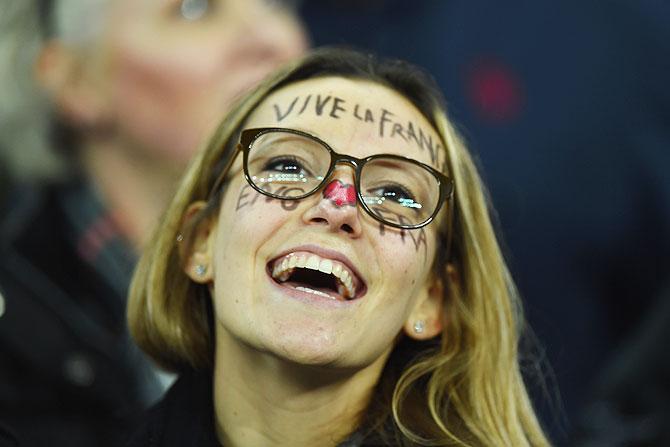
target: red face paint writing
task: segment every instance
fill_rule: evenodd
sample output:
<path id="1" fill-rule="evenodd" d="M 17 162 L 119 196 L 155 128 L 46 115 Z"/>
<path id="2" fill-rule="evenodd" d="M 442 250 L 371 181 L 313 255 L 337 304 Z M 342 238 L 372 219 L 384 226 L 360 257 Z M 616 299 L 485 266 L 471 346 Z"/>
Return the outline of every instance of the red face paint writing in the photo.
<path id="1" fill-rule="evenodd" d="M 326 187 L 323 192 L 324 198 L 328 199 L 335 205 L 340 207 L 345 205 L 356 206 L 356 193 L 354 185 L 349 184 L 345 184 L 338 180 L 332 180 Z"/>

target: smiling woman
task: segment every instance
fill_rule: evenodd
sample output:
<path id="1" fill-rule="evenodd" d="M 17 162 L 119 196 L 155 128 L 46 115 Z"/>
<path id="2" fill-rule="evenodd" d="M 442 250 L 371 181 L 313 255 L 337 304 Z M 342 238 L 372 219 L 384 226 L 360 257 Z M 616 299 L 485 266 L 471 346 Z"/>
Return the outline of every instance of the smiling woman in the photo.
<path id="1" fill-rule="evenodd" d="M 472 160 L 446 116 L 441 96 L 428 76 L 403 62 L 381 60 L 349 50 L 322 49 L 283 69 L 241 100 L 221 123 L 215 135 L 193 161 L 135 274 L 129 305 L 130 326 L 137 343 L 160 364 L 182 376 L 133 437 L 129 445 L 167 445 L 286 446 L 369 445 L 548 446 L 534 414 L 519 369 L 517 348 L 522 324 L 519 303 L 491 226 L 484 190 Z"/>

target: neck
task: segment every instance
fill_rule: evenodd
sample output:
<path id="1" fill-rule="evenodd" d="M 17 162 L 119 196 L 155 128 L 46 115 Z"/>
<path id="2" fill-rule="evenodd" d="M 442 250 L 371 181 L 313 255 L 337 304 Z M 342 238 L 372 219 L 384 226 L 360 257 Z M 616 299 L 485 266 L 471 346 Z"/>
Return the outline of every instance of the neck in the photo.
<path id="1" fill-rule="evenodd" d="M 91 182 L 100 194 L 105 205 L 109 210 L 123 234 L 137 251 L 144 246 L 168 203 L 179 176 L 179 169 L 155 158 L 147 156 L 140 151 L 112 143 L 96 143 L 86 145 L 81 152 L 81 161 L 84 170 Z"/>
<path id="2" fill-rule="evenodd" d="M 383 356 L 370 365 L 361 369 L 341 369 L 299 365 L 253 349 L 235 340 L 223 330 L 218 330 L 214 377 L 214 406 L 217 434 L 223 445 L 236 447 L 245 446 L 335 446 L 347 438 L 361 423 L 387 356 Z"/>

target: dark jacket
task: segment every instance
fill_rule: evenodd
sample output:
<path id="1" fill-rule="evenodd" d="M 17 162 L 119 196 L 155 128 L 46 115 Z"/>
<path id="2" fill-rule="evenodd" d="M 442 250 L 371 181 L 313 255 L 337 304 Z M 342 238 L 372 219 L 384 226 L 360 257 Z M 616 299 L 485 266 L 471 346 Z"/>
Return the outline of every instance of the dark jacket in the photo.
<path id="1" fill-rule="evenodd" d="M 179 447 L 183 446 L 206 447 L 219 447 L 214 427 L 214 415 L 212 399 L 212 372 L 197 372 L 183 373 L 168 391 L 161 401 L 149 410 L 126 444 L 126 447 Z"/>
<path id="2" fill-rule="evenodd" d="M 141 412 L 160 388 L 147 363 L 130 342 L 125 322 L 125 295 L 135 258 L 117 236 L 104 210 L 83 182 L 65 185 L 52 185 L 42 188 L 20 187 L 8 194 L 0 212 L 0 288 L 4 297 L 4 313 L 0 312 L 0 420 L 15 432 L 21 446 L 92 446 L 119 445 L 115 437 L 125 429 L 128 418 Z"/>
<path id="3" fill-rule="evenodd" d="M 128 441 L 125 447 L 179 447 L 183 446 L 204 447 L 220 447 L 214 428 L 214 413 L 212 399 L 212 371 L 203 371 L 201 372 L 188 372 L 181 375 L 162 400 L 151 409 Z M 349 439 L 342 443 L 337 447 L 363 447 L 361 436 L 355 432 Z M 378 444 L 364 444 L 369 446 Z"/>

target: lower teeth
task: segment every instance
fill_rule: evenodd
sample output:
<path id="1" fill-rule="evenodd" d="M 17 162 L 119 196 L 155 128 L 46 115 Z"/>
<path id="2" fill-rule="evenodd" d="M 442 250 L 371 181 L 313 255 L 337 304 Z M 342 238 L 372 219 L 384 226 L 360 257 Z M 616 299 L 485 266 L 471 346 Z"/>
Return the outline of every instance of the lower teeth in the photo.
<path id="1" fill-rule="evenodd" d="M 298 290 L 309 293 L 324 297 L 331 299 L 336 299 L 331 296 L 323 292 L 305 287 L 301 286 L 296 286 L 295 289 Z"/>

